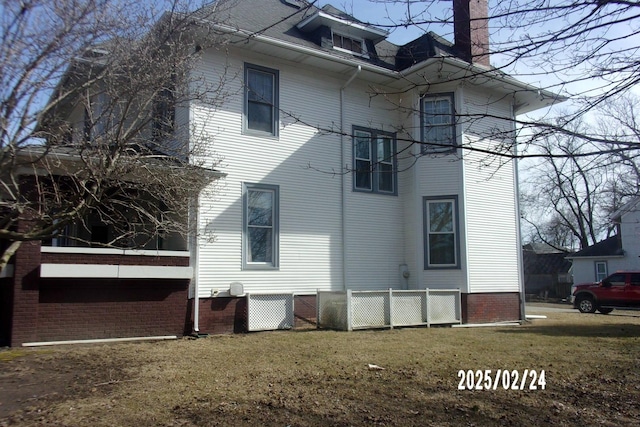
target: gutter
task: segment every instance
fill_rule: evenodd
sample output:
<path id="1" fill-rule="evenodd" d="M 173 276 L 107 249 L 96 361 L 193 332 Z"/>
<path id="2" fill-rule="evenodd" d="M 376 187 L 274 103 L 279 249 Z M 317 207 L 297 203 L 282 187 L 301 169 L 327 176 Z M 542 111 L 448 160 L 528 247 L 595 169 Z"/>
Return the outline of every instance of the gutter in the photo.
<path id="1" fill-rule="evenodd" d="M 215 24 L 211 27 L 227 34 L 234 34 L 265 43 L 280 47 L 287 50 L 321 58 L 330 61 L 339 63 L 344 65 L 355 66 L 370 72 L 396 79 L 400 79 L 404 76 L 398 72 L 370 64 L 363 61 L 361 65 L 350 59 L 339 57 L 327 52 L 321 51 L 315 48 L 308 47 L 295 44 L 268 36 L 229 26 L 220 24 Z M 211 24 L 205 21 L 206 26 Z"/>
<path id="2" fill-rule="evenodd" d="M 321 58 L 346 65 L 357 65 L 366 71 L 403 81 L 410 75 L 434 63 L 444 62 L 461 70 L 468 70 L 472 76 L 481 77 L 483 76 L 493 80 L 497 80 L 511 85 L 521 90 L 539 93 L 540 97 L 553 99 L 560 103 L 568 98 L 515 79 L 497 70 L 475 65 L 454 57 L 432 57 L 401 71 L 396 71 L 364 62 L 359 64 L 349 58 L 342 58 L 314 48 L 299 45 L 250 31 L 214 23 L 213 28 L 227 34 L 235 34 L 293 51 Z"/>
<path id="3" fill-rule="evenodd" d="M 341 185 L 341 223 L 342 245 L 342 269 L 343 289 L 347 291 L 347 255 L 346 202 L 347 193 L 346 186 L 347 174 L 345 170 L 342 174 Z M 361 66 L 359 64 L 354 72 L 340 89 L 340 134 L 341 162 L 340 169 L 342 170 L 345 164 L 345 129 L 344 96 L 345 90 L 353 81 L 362 70 Z"/>

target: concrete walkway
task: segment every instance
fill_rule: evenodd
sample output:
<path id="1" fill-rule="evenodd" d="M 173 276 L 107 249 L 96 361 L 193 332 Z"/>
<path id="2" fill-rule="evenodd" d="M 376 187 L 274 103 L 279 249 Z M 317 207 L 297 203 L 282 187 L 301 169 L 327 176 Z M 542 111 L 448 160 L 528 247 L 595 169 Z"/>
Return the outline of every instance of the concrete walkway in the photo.
<path id="1" fill-rule="evenodd" d="M 526 314 L 562 313 L 571 313 L 582 314 L 576 309 L 572 308 L 571 304 L 540 303 L 537 302 L 533 303 L 526 303 Z M 609 315 L 640 317 L 640 310 L 636 309 L 614 309 Z"/>
<path id="2" fill-rule="evenodd" d="M 572 308 L 572 304 L 561 304 L 539 303 L 526 303 L 526 314 L 540 314 L 552 312 L 576 313 L 580 312 L 576 309 Z"/>

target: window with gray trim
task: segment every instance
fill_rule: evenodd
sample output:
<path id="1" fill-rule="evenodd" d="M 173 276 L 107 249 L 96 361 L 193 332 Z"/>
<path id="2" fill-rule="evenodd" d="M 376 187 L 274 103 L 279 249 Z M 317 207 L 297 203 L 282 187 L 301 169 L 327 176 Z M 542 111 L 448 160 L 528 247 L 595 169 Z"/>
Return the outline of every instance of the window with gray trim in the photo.
<path id="1" fill-rule="evenodd" d="M 243 269 L 272 269 L 278 267 L 279 219 L 279 186 L 274 185 L 243 183 Z"/>
<path id="2" fill-rule="evenodd" d="M 452 92 L 443 94 L 432 94 L 424 95 L 421 100 L 421 132 L 422 152 L 434 151 L 444 151 L 453 150 L 456 143 L 455 114 L 454 96 Z"/>
<path id="3" fill-rule="evenodd" d="M 425 269 L 436 268 L 459 268 L 459 238 L 458 225 L 457 196 L 444 196 L 442 197 L 424 197 L 424 243 Z"/>
<path id="4" fill-rule="evenodd" d="M 245 87 L 244 128 L 245 132 L 272 135 L 277 135 L 278 114 L 279 72 L 276 70 L 245 63 Z"/>
<path id="5" fill-rule="evenodd" d="M 391 133 L 353 126 L 353 190 L 357 191 L 386 194 L 397 194 L 396 140 L 395 134 Z"/>

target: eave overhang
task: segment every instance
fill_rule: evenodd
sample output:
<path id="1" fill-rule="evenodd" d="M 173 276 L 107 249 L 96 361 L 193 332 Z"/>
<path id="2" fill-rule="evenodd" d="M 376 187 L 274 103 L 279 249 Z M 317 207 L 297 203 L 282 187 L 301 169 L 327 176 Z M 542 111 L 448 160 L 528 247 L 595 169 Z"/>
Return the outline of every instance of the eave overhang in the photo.
<path id="1" fill-rule="evenodd" d="M 17 174 L 24 176 L 60 176 L 75 175 L 84 170 L 93 162 L 100 163 L 99 159 L 81 155 L 68 150 L 48 150 L 44 147 L 34 147 L 30 149 L 23 149 L 17 155 Z M 175 160 L 167 156 L 121 159 L 122 163 L 129 161 L 132 168 L 141 168 L 157 174 L 172 174 L 184 172 L 188 169 L 202 178 L 202 184 L 226 177 L 226 173 L 211 169 L 185 163 Z M 140 181 L 140 174 L 123 175 L 121 179 L 133 182 Z M 197 184 L 194 179 L 193 185 Z"/>
<path id="2" fill-rule="evenodd" d="M 437 91 L 439 86 L 450 85 L 456 82 L 482 87 L 511 98 L 515 115 L 525 114 L 569 99 L 553 92 L 519 81 L 498 70 L 468 63 L 458 58 L 441 56 L 430 58 L 401 71 L 397 71 L 372 64 L 366 60 L 341 54 L 331 50 L 300 45 L 254 32 L 220 24 L 206 23 L 217 31 L 226 35 L 233 42 L 243 42 L 242 48 L 334 73 L 339 75 L 350 76 L 355 68 L 362 67 L 358 78 L 373 84 L 380 85 L 399 91 L 405 91 L 420 87 L 428 87 L 431 92 Z"/>
<path id="3" fill-rule="evenodd" d="M 364 39 L 369 39 L 378 42 L 387 37 L 389 33 L 384 30 L 357 22 L 344 19 L 327 13 L 323 11 L 319 11 L 306 18 L 295 26 L 302 32 L 311 32 L 324 25 L 329 27 L 341 33 L 358 37 Z"/>

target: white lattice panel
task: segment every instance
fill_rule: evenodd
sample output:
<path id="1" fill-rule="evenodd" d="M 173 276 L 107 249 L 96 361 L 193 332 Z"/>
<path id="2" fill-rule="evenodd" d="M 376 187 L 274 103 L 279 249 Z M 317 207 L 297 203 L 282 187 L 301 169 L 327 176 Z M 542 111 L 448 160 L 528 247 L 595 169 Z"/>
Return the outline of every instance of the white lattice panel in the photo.
<path id="1" fill-rule="evenodd" d="M 384 291 L 378 292 L 373 291 L 369 292 L 353 292 L 351 302 L 351 312 L 352 328 L 375 327 L 381 327 L 390 326 L 390 321 L 389 308 L 390 304 L 388 291 Z"/>
<path id="2" fill-rule="evenodd" d="M 428 322 L 431 324 L 440 324 L 461 323 L 460 290 L 429 290 L 428 292 L 428 307 L 427 311 L 428 317 Z"/>
<path id="3" fill-rule="evenodd" d="M 319 291 L 317 295 L 318 303 L 318 325 L 321 327 L 342 330 L 348 330 L 347 303 L 347 295 L 343 292 L 323 292 Z"/>
<path id="4" fill-rule="evenodd" d="M 409 326 L 426 324 L 426 291 L 394 291 L 392 294 L 392 326 Z"/>
<path id="5" fill-rule="evenodd" d="M 253 331 L 283 329 L 291 329 L 294 325 L 294 299 L 293 294 L 247 294 L 247 327 L 248 331 Z"/>

